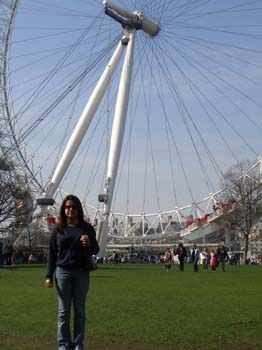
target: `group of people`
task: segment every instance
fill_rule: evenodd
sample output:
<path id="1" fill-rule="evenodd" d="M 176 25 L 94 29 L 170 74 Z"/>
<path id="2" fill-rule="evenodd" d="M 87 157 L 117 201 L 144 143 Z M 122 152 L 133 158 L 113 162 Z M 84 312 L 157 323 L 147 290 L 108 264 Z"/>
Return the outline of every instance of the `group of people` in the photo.
<path id="1" fill-rule="evenodd" d="M 22 264 L 42 264 L 46 263 L 47 259 L 46 249 L 30 249 L 22 247 L 13 247 L 12 243 L 8 243 L 12 241 L 10 241 L 6 243 L 4 243 L 0 241 L 0 267 L 5 266 L 7 267 Z"/>
<path id="2" fill-rule="evenodd" d="M 174 249 L 173 254 L 170 248 L 167 248 L 165 252 L 164 261 L 165 269 L 168 271 L 171 267 L 175 256 L 177 256 L 179 263 L 179 268 L 182 273 L 184 270 L 184 264 L 188 261 L 192 263 L 194 272 L 199 272 L 199 265 L 201 261 L 203 268 L 203 272 L 207 272 L 210 265 L 212 271 L 215 272 L 218 266 L 221 265 L 222 271 L 225 272 L 225 264 L 228 262 L 229 258 L 228 254 L 224 245 L 221 245 L 215 250 L 210 251 L 205 247 L 201 252 L 195 243 L 189 253 L 188 253 L 186 249 L 181 242 L 178 247 Z"/>
<path id="3" fill-rule="evenodd" d="M 4 243 L 1 240 L 0 243 L 0 267 L 3 265 L 11 265 L 12 263 L 12 259 L 13 249 L 11 241 L 8 240 L 8 241 Z"/>

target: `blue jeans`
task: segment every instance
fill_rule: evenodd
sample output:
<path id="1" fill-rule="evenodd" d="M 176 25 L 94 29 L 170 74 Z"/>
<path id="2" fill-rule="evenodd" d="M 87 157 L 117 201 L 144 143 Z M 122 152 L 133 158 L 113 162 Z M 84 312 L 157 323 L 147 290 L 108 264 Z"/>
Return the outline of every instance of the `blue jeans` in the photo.
<path id="1" fill-rule="evenodd" d="M 203 267 L 204 271 L 208 271 L 208 259 L 203 259 Z"/>
<path id="2" fill-rule="evenodd" d="M 194 271 L 197 272 L 198 272 L 198 258 L 195 258 L 194 261 L 193 268 L 194 266 Z"/>
<path id="3" fill-rule="evenodd" d="M 65 269 L 57 267 L 56 272 L 56 285 L 58 300 L 58 330 L 57 334 L 58 350 L 69 350 L 70 346 L 77 350 L 83 350 L 84 337 L 85 333 L 85 306 L 86 298 L 89 286 L 89 272 L 82 269 L 65 270 Z M 73 342 L 71 342 L 70 329 L 70 313 L 72 304 L 73 304 L 74 314 L 74 335 Z"/>

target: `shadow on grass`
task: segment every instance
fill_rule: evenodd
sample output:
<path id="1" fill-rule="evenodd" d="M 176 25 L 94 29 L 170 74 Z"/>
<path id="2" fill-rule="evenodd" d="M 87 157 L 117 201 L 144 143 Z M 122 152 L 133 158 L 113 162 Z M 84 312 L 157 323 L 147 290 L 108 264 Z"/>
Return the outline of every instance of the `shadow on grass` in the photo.
<path id="1" fill-rule="evenodd" d="M 194 343 L 190 343 L 186 341 L 182 343 L 175 344 L 169 344 L 161 343 L 157 344 L 151 343 L 119 343 L 107 341 L 96 341 L 90 340 L 85 343 L 88 350 L 104 349 L 107 350 L 186 350 L 221 350 L 221 343 L 206 344 L 202 342 Z M 57 346 L 55 337 L 38 338 L 27 338 L 5 339 L 0 339 L 0 347 L 4 350 L 43 350 L 50 349 L 55 350 Z M 223 350 L 262 350 L 262 344 L 259 343 L 255 344 L 231 344 L 227 344 L 223 343 Z"/>

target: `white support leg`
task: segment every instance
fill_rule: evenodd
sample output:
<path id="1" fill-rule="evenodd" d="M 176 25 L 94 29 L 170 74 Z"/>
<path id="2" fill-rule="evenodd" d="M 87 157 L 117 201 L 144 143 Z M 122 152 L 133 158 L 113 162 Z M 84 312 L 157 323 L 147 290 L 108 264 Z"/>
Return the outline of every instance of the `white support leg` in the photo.
<path id="1" fill-rule="evenodd" d="M 126 30 L 126 36 L 128 40 L 127 46 L 127 50 L 121 76 L 116 104 L 114 120 L 112 130 L 111 140 L 109 153 L 107 173 L 106 177 L 104 193 L 105 195 L 105 200 L 103 214 L 103 221 L 100 226 L 99 235 L 100 255 L 105 256 L 108 232 L 108 219 L 111 208 L 115 184 L 120 157 L 126 121 L 129 94 L 130 90 L 133 62 L 134 45 L 135 35 L 135 30 Z"/>
<path id="2" fill-rule="evenodd" d="M 259 167 L 259 180 L 261 184 L 262 182 L 262 158 L 260 157 L 258 157 Z"/>
<path id="3" fill-rule="evenodd" d="M 78 149 L 87 130 L 98 107 L 110 82 L 113 73 L 121 57 L 124 47 L 121 40 L 118 46 L 102 75 L 89 99 L 89 100 L 74 130 L 69 140 L 61 158 L 47 187 L 45 195 L 46 198 L 52 198 L 61 182 L 68 168 Z"/>
<path id="4" fill-rule="evenodd" d="M 230 227 L 229 229 L 228 224 L 226 224 L 225 227 L 225 244 L 228 250 L 231 251 L 231 236 Z"/>

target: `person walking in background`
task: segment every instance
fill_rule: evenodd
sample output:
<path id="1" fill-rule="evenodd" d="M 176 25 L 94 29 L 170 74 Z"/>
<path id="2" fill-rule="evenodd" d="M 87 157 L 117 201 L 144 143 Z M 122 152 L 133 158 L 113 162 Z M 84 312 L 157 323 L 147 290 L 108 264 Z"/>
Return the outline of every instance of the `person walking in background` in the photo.
<path id="1" fill-rule="evenodd" d="M 217 263 L 218 265 L 217 257 L 217 253 L 213 250 L 211 250 L 211 255 L 210 253 L 211 259 L 211 266 L 212 272 L 215 272 L 216 271 Z"/>
<path id="2" fill-rule="evenodd" d="M 172 265 L 172 254 L 170 248 L 166 248 L 164 259 L 164 264 L 166 271 L 169 271 Z"/>
<path id="3" fill-rule="evenodd" d="M 47 288 L 53 287 L 53 276 L 55 272 L 55 278 L 58 301 L 58 327 L 57 334 L 58 350 L 68 350 L 71 348 L 75 350 L 84 350 L 85 322 L 86 317 L 85 312 L 85 306 L 86 298 L 89 286 L 89 271 L 85 270 L 84 265 L 84 258 L 85 250 L 88 250 L 90 254 L 96 254 L 100 251 L 96 238 L 96 234 L 93 226 L 86 222 L 84 219 L 83 209 L 80 200 L 75 195 L 67 195 L 64 199 L 61 205 L 60 212 L 60 219 L 53 231 L 50 240 L 48 253 L 46 278 L 45 283 Z M 70 329 L 70 318 L 71 304 L 73 304 L 74 312 L 74 326 L 73 339 L 71 342 Z"/>
<path id="4" fill-rule="evenodd" d="M 184 262 L 187 256 L 187 253 L 185 248 L 182 243 L 179 243 L 178 247 L 175 251 L 175 255 L 178 255 L 179 264 L 180 268 L 180 271 L 183 272 L 184 270 Z"/>
<path id="5" fill-rule="evenodd" d="M 197 244 L 194 244 L 192 250 L 191 255 L 191 259 L 193 263 L 194 272 L 198 272 L 198 265 L 200 254 L 199 250 L 196 245 Z"/>
<path id="6" fill-rule="evenodd" d="M 228 254 L 224 245 L 220 245 L 217 250 L 217 257 L 218 261 L 221 265 L 222 271 L 225 272 L 225 264 L 229 259 L 229 258 Z"/>
<path id="7" fill-rule="evenodd" d="M 3 247 L 3 243 L 0 239 L 0 269 L 4 263 L 4 256 Z"/>
<path id="8" fill-rule="evenodd" d="M 203 270 L 204 272 L 208 272 L 209 255 L 208 249 L 205 247 L 201 253 L 203 266 Z"/>
<path id="9" fill-rule="evenodd" d="M 9 266 L 13 263 L 12 262 L 13 246 L 12 243 L 9 239 L 4 245 L 4 256 L 5 264 Z"/>

